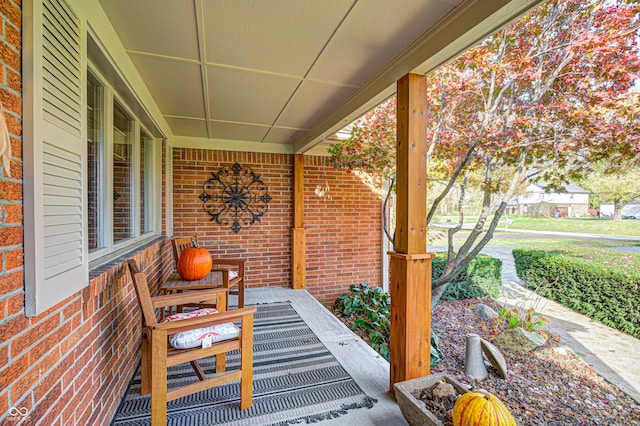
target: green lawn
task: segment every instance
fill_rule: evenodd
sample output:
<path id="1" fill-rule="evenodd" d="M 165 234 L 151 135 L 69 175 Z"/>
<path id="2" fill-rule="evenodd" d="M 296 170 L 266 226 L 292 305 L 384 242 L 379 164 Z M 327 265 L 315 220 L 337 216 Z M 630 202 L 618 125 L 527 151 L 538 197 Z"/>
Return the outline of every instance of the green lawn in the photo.
<path id="1" fill-rule="evenodd" d="M 640 252 L 628 252 L 611 249 L 623 247 L 640 247 L 640 241 L 610 241 L 590 239 L 558 238 L 523 238 L 517 234 L 499 232 L 487 245 L 487 247 L 532 248 L 547 250 L 559 250 L 566 252 L 569 256 L 583 259 L 595 264 L 624 271 L 625 269 L 640 270 Z M 431 241 L 428 245 L 446 246 L 446 239 Z M 457 248 L 464 242 L 464 238 L 454 238 L 454 244 Z"/>
<path id="2" fill-rule="evenodd" d="M 505 218 L 503 217 L 498 228 L 501 230 L 506 228 L 513 229 L 521 229 L 549 231 L 603 234 L 633 236 L 640 236 L 640 220 L 634 219 L 627 219 L 620 221 L 615 221 L 611 219 L 589 218 L 547 218 L 543 219 L 520 216 L 508 216 L 510 223 L 505 226 Z M 452 217 L 439 217 L 434 219 L 432 223 L 437 224 L 445 224 L 447 219 L 450 220 L 449 224 L 454 224 L 457 219 Z M 474 224 L 474 217 L 469 217 L 465 219 L 465 224 L 470 225 Z"/>
<path id="3" fill-rule="evenodd" d="M 545 230 L 552 231 L 603 234 L 635 236 L 640 236 L 640 220 L 634 219 L 627 219 L 620 221 L 615 221 L 611 219 L 590 218 L 553 218 L 541 219 L 518 216 L 508 217 L 512 222 L 506 226 L 511 229 Z M 504 220 L 501 225 L 504 226 Z"/>

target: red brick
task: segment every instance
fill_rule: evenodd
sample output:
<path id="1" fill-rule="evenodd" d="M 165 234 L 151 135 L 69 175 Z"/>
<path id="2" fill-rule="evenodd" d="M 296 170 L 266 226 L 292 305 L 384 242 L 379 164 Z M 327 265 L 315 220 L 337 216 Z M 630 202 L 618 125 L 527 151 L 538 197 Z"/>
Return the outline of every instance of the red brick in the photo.
<path id="1" fill-rule="evenodd" d="M 30 352 L 30 362 L 32 363 L 46 354 L 49 350 L 60 342 L 65 335 L 69 332 L 70 328 L 70 324 L 65 324 L 64 326 L 58 329 L 53 333 L 47 337 L 45 341 L 51 342 L 48 344 L 40 344 L 35 346 Z M 62 357 L 66 354 L 62 353 Z"/>
<path id="2" fill-rule="evenodd" d="M 5 18 L 9 20 L 12 24 L 21 29 L 22 17 L 21 11 L 19 8 L 19 4 L 4 0 L 4 1 L 0 2 L 0 15 L 4 15 Z"/>
<path id="3" fill-rule="evenodd" d="M 85 405 L 80 405 L 77 411 L 81 413 L 80 415 L 76 415 L 76 424 L 81 424 L 88 425 L 89 418 L 90 418 L 93 412 L 93 410 L 90 406 L 83 410 L 81 409 L 85 407 Z"/>
<path id="4" fill-rule="evenodd" d="M 28 359 L 27 355 L 13 361 L 7 366 L 4 369 L 0 370 L 0 389 L 7 389 L 9 384 L 13 383 L 15 381 L 27 370 L 28 366 Z M 12 394 L 13 399 L 19 399 L 14 396 Z"/>
<path id="5" fill-rule="evenodd" d="M 23 179 L 23 166 L 22 162 L 13 160 L 11 160 L 10 163 L 11 178 L 21 180 Z"/>
<path id="6" fill-rule="evenodd" d="M 62 390 L 59 383 L 54 387 L 50 388 L 50 392 L 44 395 L 39 398 L 35 397 L 36 405 L 36 411 L 38 414 L 37 424 L 44 425 L 56 425 L 60 422 L 55 420 L 60 416 L 60 412 L 54 409 L 58 406 L 58 403 L 62 401 L 66 403 L 68 400 L 63 400 L 62 396 L 63 396 Z M 39 406 L 40 401 L 48 401 L 51 403 L 47 406 Z M 52 399 L 52 395 L 56 395 L 56 399 Z"/>
<path id="7" fill-rule="evenodd" d="M 13 158 L 22 159 L 22 142 L 18 139 L 11 137 L 11 148 L 12 152 L 11 153 Z M 19 132 L 15 135 L 22 135 L 22 126 L 21 121 L 14 121 L 10 115 L 5 115 L 9 131 L 13 134 L 12 127 Z"/>
<path id="8" fill-rule="evenodd" d="M 76 314 L 72 316 L 70 320 L 71 328 L 72 331 L 77 330 L 82 322 L 81 319 L 81 313 L 76 313 Z"/>
<path id="9" fill-rule="evenodd" d="M 17 182 L 0 180 L 0 195 L 2 199 L 7 200 L 22 200 L 22 183 Z M 22 235 L 21 228 L 17 228 L 13 229 L 19 231 L 19 237 L 14 239 L 9 243 L 3 245 L 22 244 Z M 0 239 L 2 236 L 0 234 Z M 12 242 L 17 241 L 19 242 Z"/>
<path id="10" fill-rule="evenodd" d="M 56 400 L 55 404 L 46 416 L 40 420 L 40 424 L 45 425 L 53 424 L 51 425 L 59 424 L 63 425 L 70 424 L 62 419 L 62 409 L 66 406 L 73 395 L 68 392 L 61 392 Z"/>
<path id="11" fill-rule="evenodd" d="M 94 407 L 94 409 L 91 415 L 87 421 L 87 424 L 91 424 L 93 425 L 102 423 L 98 421 L 98 419 L 101 415 L 101 407 Z"/>
<path id="12" fill-rule="evenodd" d="M 48 355 L 34 364 L 31 360 L 29 369 L 26 375 L 18 380 L 16 383 L 12 385 L 12 398 L 19 399 L 29 391 L 42 377 L 46 375 L 49 371 L 60 359 L 59 350 L 54 350 Z"/>
<path id="13" fill-rule="evenodd" d="M 8 361 L 8 346 L 4 345 L 6 346 L 0 347 L 0 368 L 3 369 L 7 367 Z"/>
<path id="14" fill-rule="evenodd" d="M 63 309 L 63 320 L 70 318 L 75 314 L 79 312 L 81 312 L 82 303 L 80 298 L 77 298 Z"/>
<path id="15" fill-rule="evenodd" d="M 4 223 L 6 224 L 17 223 L 21 223 L 23 219 L 23 206 L 15 204 L 7 204 L 3 206 L 4 210 Z"/>
<path id="16" fill-rule="evenodd" d="M 22 132 L 22 121 L 20 117 L 20 111 L 17 112 L 13 111 L 16 115 L 9 113 L 5 114 L 5 118 L 7 126 L 10 136 L 16 137 L 21 136 Z M 20 141 L 14 144 L 12 139 L 12 148 L 11 157 L 16 158 L 21 158 L 22 149 Z M 15 146 L 19 144 L 21 146 Z"/>
<path id="17" fill-rule="evenodd" d="M 93 281 L 86 298 L 92 309 L 98 309 L 99 298 L 102 306 L 95 315 L 82 322 L 82 295 L 78 293 L 59 303 L 42 314 L 30 319 L 32 326 L 28 329 L 29 319 L 18 327 L 12 322 L 0 331 L 10 339 L 10 344 L 0 347 L 0 361 L 8 362 L 9 351 L 28 351 L 32 366 L 28 367 L 26 355 L 0 371 L 0 390 L 10 385 L 12 397 L 30 401 L 34 399 L 36 408 L 32 412 L 33 424 L 105 424 L 110 419 L 117 404 L 115 393 L 119 395 L 125 388 L 135 367 L 138 351 L 133 349 L 139 345 L 139 313 L 129 276 L 124 274 L 125 268 L 119 266 Z M 135 257 L 141 260 L 153 278 L 152 287 L 157 287 L 159 280 L 169 272 L 171 255 L 169 246 L 166 241 L 151 247 Z M 12 305 L 18 307 L 25 294 L 21 292 L 5 300 L 8 311 Z M 127 348 L 116 348 L 115 342 L 126 342 Z M 40 338 L 50 344 L 33 344 Z M 92 328 L 95 318 L 102 318 Z M 112 353 L 107 358 L 103 358 L 106 351 Z M 54 393 L 58 396 L 54 399 L 50 396 Z M 25 318 L 20 313 L 16 318 Z M 8 215 L 5 209 L 5 220 Z"/>
<path id="18" fill-rule="evenodd" d="M 21 49 L 22 41 L 20 33 L 16 28 L 11 25 L 6 25 L 6 31 L 5 36 L 8 43 L 12 46 L 18 51 L 22 50 Z M 19 92 L 22 90 L 16 90 Z"/>
<path id="19" fill-rule="evenodd" d="M 5 84 L 5 79 L 4 70 L 5 68 L 3 63 L 0 63 L 0 86 L 6 85 Z M 2 36 L 2 25 L 0 25 L 0 39 Z"/>
<path id="20" fill-rule="evenodd" d="M 33 422 L 39 425 L 47 425 L 49 424 L 42 421 L 44 419 L 46 414 L 51 408 L 55 403 L 59 396 L 59 389 L 54 388 L 42 399 L 36 402 L 34 409 L 30 413 L 31 418 L 34 419 Z"/>
<path id="21" fill-rule="evenodd" d="M 63 374 L 71 368 L 73 364 L 73 360 L 71 356 L 68 356 L 63 359 L 61 363 L 56 366 L 44 379 L 41 383 L 38 384 L 34 390 L 34 397 L 36 401 L 37 401 L 44 397 L 45 394 L 56 384 L 60 386 L 60 391 L 63 391 L 62 384 L 62 378 Z"/>
<path id="22" fill-rule="evenodd" d="M 19 115 L 22 113 L 22 100 L 20 96 L 3 89 L 4 90 L 0 90 L 0 99 L 5 109 Z M 20 56 L 15 54 L 6 44 L 0 42 L 0 56 L 5 59 L 4 64 L 13 67 L 13 61 L 17 60 L 18 68 L 13 68 L 19 70 L 20 62 Z"/>
<path id="23" fill-rule="evenodd" d="M 21 250 L 13 250 L 15 251 L 10 251 L 5 254 L 6 257 L 5 262 L 5 266 L 6 270 L 11 270 L 23 266 L 24 262 L 24 252 Z"/>
<path id="24" fill-rule="evenodd" d="M 0 413 L 7 413 L 9 409 L 8 396 L 8 391 L 3 391 L 0 395 Z"/>
<path id="25" fill-rule="evenodd" d="M 13 338 L 13 336 L 17 335 L 28 327 L 28 320 L 23 316 L 18 316 L 5 323 L 0 326 L 0 342 L 6 342 Z"/>
<path id="26" fill-rule="evenodd" d="M 61 347 L 62 352 L 65 353 L 70 352 L 70 350 L 76 346 L 78 342 L 86 337 L 91 328 L 91 324 L 89 322 L 85 322 L 75 331 L 65 339 L 63 341 Z"/>
<path id="27" fill-rule="evenodd" d="M 24 306 L 24 293 L 20 293 L 11 297 L 7 301 L 8 311 L 8 315 L 11 316 L 19 313 L 23 310 Z"/>
<path id="28" fill-rule="evenodd" d="M 31 318 L 31 324 L 36 324 L 40 322 L 44 319 L 48 317 L 55 312 L 61 310 L 65 306 L 72 300 L 74 296 L 70 296 L 36 316 Z"/>

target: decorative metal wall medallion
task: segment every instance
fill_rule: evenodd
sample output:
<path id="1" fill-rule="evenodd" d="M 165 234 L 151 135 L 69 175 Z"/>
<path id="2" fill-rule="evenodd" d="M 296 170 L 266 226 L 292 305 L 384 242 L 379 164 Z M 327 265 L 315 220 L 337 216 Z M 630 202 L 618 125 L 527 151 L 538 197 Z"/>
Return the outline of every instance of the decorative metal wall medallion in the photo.
<path id="1" fill-rule="evenodd" d="M 243 167 L 237 162 L 230 167 L 223 167 L 204 184 L 204 191 L 199 197 L 204 204 L 204 209 L 210 215 L 212 220 L 225 227 L 229 227 L 233 232 L 237 233 L 243 228 L 251 227 L 256 221 L 260 222 L 262 217 L 266 213 L 271 197 L 268 193 L 268 188 L 262 180 L 260 175 L 253 172 L 251 168 Z"/>

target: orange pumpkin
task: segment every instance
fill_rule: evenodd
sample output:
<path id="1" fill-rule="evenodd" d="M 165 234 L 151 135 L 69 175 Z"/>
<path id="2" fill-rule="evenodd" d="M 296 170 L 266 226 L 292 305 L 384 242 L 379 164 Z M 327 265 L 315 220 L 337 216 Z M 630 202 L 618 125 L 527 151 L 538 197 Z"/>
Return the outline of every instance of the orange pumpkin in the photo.
<path id="1" fill-rule="evenodd" d="M 459 397 L 454 406 L 453 413 L 453 426 L 516 426 L 515 420 L 505 405 L 497 397 L 482 389 L 475 389 L 465 393 Z"/>
<path id="2" fill-rule="evenodd" d="M 212 258 L 209 252 L 203 248 L 187 248 L 180 255 L 177 266 L 177 271 L 181 277 L 187 280 L 198 280 L 207 276 L 211 270 L 212 264 Z"/>

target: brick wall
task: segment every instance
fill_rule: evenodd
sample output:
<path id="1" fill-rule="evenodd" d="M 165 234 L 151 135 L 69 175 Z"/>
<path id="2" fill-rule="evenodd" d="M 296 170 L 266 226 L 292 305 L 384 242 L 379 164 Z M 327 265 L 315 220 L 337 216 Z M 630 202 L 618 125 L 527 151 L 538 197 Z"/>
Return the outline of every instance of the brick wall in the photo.
<path id="1" fill-rule="evenodd" d="M 87 425 L 105 425 L 110 422 L 139 361 L 140 313 L 130 276 L 124 261 L 92 272 L 95 276 L 86 288 L 37 316 L 30 318 L 24 316 L 23 297 L 22 293 L 0 325 L 0 414 L 0 424 L 11 424 L 17 422 L 19 416 L 13 416 L 7 411 L 13 407 L 28 410 L 27 424 L 42 425 L 64 424 Z M 153 289 L 166 277 L 172 266 L 170 243 L 167 239 L 160 239 L 132 256 L 148 275 Z"/>
<path id="2" fill-rule="evenodd" d="M 324 157 L 305 156 L 305 209 L 307 285 L 308 290 L 323 303 L 332 304 L 336 298 L 346 291 L 350 285 L 365 281 L 374 286 L 381 285 L 382 268 L 381 257 L 382 220 L 381 216 L 382 202 L 377 192 L 381 187 L 381 181 L 365 182 L 359 177 L 352 173 L 326 166 Z M 329 190 L 324 197 L 318 197 L 315 193 L 317 185 L 323 187 L 328 184 Z"/>
<path id="3" fill-rule="evenodd" d="M 246 285 L 250 287 L 255 286 L 290 286 L 291 260 L 290 230 L 293 225 L 292 212 L 292 156 L 282 154 L 248 153 L 190 149 L 173 149 L 173 219 L 175 236 L 197 236 L 200 245 L 209 249 L 213 254 L 222 258 L 232 258 L 241 257 L 248 260 L 246 267 Z M 259 222 L 236 233 L 211 221 L 209 216 L 204 210 L 203 203 L 198 197 L 203 191 L 203 185 L 220 167 L 232 165 L 236 162 L 250 168 L 262 177 L 272 198 L 267 212 Z"/>
<path id="4" fill-rule="evenodd" d="M 36 317 L 26 317 L 24 312 L 24 268 L 23 255 L 22 150 L 21 14 L 21 0 L 1 0 L 0 5 L 0 99 L 4 105 L 12 144 L 11 178 L 0 175 L 0 424 L 33 424 L 50 426 L 54 424 L 105 425 L 109 423 L 139 360 L 140 318 L 132 283 L 123 263 L 117 262 L 98 271 L 93 271 L 89 286 Z M 134 257 L 147 272 L 152 283 L 155 287 L 171 268 L 171 252 L 168 240 L 160 238 L 138 252 Z M 10 414 L 10 408 L 27 409 L 28 418 Z"/>
<path id="5" fill-rule="evenodd" d="M 175 148 L 173 154 L 174 236 L 197 235 L 200 243 L 222 258 L 242 257 L 247 259 L 247 286 L 291 286 L 291 229 L 293 225 L 292 166 L 292 155 L 236 152 Z M 307 236 L 307 289 L 323 303 L 331 303 L 352 284 L 365 281 L 378 286 L 381 281 L 380 245 L 381 234 L 380 197 L 357 176 L 325 166 L 323 157 L 305 156 L 305 224 Z M 223 166 L 229 166 L 237 161 L 262 176 L 272 198 L 268 211 L 259 223 L 235 233 L 211 221 L 198 197 L 203 191 L 204 183 Z M 331 199 L 317 197 L 314 192 L 317 184 L 329 183 Z"/>

